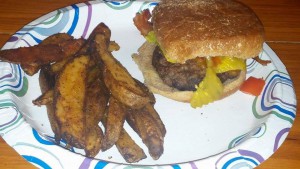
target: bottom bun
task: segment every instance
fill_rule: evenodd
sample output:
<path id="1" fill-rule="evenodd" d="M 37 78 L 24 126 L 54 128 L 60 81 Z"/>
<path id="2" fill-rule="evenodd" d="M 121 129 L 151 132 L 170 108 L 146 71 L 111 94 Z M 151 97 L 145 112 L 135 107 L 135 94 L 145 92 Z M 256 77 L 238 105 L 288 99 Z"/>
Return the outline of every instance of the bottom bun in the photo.
<path id="1" fill-rule="evenodd" d="M 144 81 L 145 85 L 154 93 L 159 94 L 166 97 L 177 101 L 184 102 L 190 102 L 191 99 L 193 95 L 193 91 L 180 91 L 177 89 L 169 86 L 165 84 L 159 76 L 155 69 L 152 65 L 152 62 L 153 52 L 156 46 L 156 45 L 151 43 L 145 42 L 138 50 L 138 54 L 133 54 L 133 59 L 138 66 L 140 70 L 141 70 L 145 80 Z M 236 78 L 235 79 L 227 80 L 224 84 L 223 83 L 224 87 L 223 93 L 220 99 L 221 99 L 230 95 L 237 91 L 241 85 L 244 81 L 246 76 L 246 71 L 241 71 L 240 75 Z"/>

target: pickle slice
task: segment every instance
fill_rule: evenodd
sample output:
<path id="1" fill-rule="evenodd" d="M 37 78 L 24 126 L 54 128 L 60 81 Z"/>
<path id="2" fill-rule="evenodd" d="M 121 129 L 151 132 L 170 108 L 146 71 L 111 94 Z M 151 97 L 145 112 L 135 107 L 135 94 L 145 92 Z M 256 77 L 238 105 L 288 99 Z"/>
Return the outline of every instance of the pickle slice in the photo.
<path id="1" fill-rule="evenodd" d="M 193 95 L 190 103 L 193 108 L 202 107 L 203 105 L 207 105 L 207 104 L 219 99 L 221 96 L 223 92 L 223 85 L 219 78 L 217 76 L 213 68 L 209 67 L 206 70 L 206 75 L 202 82 L 197 86 L 197 90 L 195 91 Z"/>

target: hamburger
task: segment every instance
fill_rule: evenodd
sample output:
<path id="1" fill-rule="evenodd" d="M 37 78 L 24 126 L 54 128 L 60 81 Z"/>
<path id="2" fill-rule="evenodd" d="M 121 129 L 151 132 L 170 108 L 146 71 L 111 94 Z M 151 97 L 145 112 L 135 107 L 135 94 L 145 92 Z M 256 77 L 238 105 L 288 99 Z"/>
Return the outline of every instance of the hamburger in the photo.
<path id="1" fill-rule="evenodd" d="M 192 107 L 199 107 L 228 96 L 236 92 L 244 81 L 246 76 L 246 59 L 257 58 L 263 47 L 264 37 L 264 29 L 262 23 L 254 12 L 247 6 L 240 2 L 233 0 L 166 0 L 159 3 L 153 10 L 151 15 L 150 10 L 145 10 L 137 14 L 133 20 L 135 25 L 147 41 L 138 49 L 138 53 L 133 55 L 133 60 L 136 62 L 143 74 L 147 87 L 153 92 L 177 101 L 184 102 L 190 102 Z"/>

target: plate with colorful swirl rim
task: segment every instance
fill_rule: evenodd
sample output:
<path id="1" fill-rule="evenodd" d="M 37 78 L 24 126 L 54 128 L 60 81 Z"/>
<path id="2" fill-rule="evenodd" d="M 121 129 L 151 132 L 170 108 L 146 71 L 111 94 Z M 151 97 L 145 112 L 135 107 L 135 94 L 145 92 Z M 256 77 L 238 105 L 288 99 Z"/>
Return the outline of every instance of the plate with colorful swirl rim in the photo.
<path id="1" fill-rule="evenodd" d="M 278 57 L 267 44 L 263 44 L 263 52 L 258 56 L 262 59 L 271 60 L 271 64 L 267 66 L 262 66 L 253 60 L 247 60 L 247 77 L 252 76 L 264 79 L 266 83 L 261 95 L 256 97 L 245 94 L 239 91 L 229 97 L 198 109 L 191 108 L 189 104 L 176 102 L 155 94 L 156 102 L 155 107 L 166 127 L 167 131 L 164 142 L 164 152 L 158 160 L 153 160 L 149 154 L 146 147 L 134 131 L 125 122 L 124 127 L 135 141 L 146 152 L 147 158 L 129 165 L 122 157 L 115 146 L 105 152 L 101 152 L 94 158 L 86 158 L 82 150 L 74 148 L 68 150 L 62 147 L 64 143 L 57 145 L 52 142 L 54 135 L 50 126 L 45 107 L 37 107 L 32 104 L 32 100 L 38 97 L 41 93 L 39 89 L 38 74 L 31 76 L 26 75 L 19 65 L 4 62 L 0 62 L 0 132 L 3 139 L 23 157 L 35 166 L 42 168 L 134 168 L 138 167 L 153 168 L 240 168 L 244 167 L 253 168 L 269 158 L 279 147 L 284 141 L 295 119 L 296 107 L 295 93 L 291 79 L 285 67 Z M 91 1 L 73 5 L 53 11 L 31 22 L 15 33 L 1 49 L 6 49 L 31 46 L 39 44 L 45 38 L 56 33 L 65 32 L 77 38 L 81 37 L 87 38 L 95 26 L 103 21 L 112 31 L 112 39 L 120 45 L 121 49 L 112 54 L 124 65 L 132 76 L 143 82 L 143 76 L 131 57 L 143 43 L 144 39 L 131 21 L 137 12 L 147 8 L 151 10 L 158 4 L 154 2 L 132 1 L 105 2 L 101 1 Z"/>

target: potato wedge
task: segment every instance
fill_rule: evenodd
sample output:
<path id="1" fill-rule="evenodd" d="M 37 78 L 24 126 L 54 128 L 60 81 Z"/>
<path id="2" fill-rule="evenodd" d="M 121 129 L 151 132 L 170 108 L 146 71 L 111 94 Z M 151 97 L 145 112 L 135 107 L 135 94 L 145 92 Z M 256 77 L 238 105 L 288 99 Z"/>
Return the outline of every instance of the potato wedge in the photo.
<path id="1" fill-rule="evenodd" d="M 104 81 L 106 85 L 109 89 L 113 97 L 114 97 L 123 104 L 131 108 L 135 109 L 139 109 L 145 106 L 146 104 L 155 102 L 154 98 L 148 96 L 146 91 L 143 95 L 142 97 L 140 94 L 133 93 L 136 91 L 129 90 L 124 83 L 123 83 L 119 81 L 114 78 L 109 70 L 105 70 L 104 73 Z"/>
<path id="2" fill-rule="evenodd" d="M 124 106 L 118 102 L 115 98 L 111 97 L 110 97 L 109 101 L 109 105 L 108 110 L 106 115 L 106 119 L 104 120 L 105 128 L 105 134 L 104 139 L 102 143 L 102 150 L 105 151 L 112 147 L 116 142 L 119 138 L 121 132 L 123 128 L 123 125 L 125 121 L 126 112 L 125 114 Z"/>
<path id="3" fill-rule="evenodd" d="M 113 96 L 119 101 L 125 105 L 134 108 L 140 108 L 152 101 L 144 90 L 139 86 L 126 69 L 119 61 L 115 59 L 109 50 L 108 51 L 110 40 L 110 30 L 104 25 L 98 27 L 97 33 L 95 33 L 95 38 L 93 42 L 92 49 L 92 54 L 94 58 L 98 59 L 99 63 L 104 63 L 105 67 L 109 73 L 107 73 L 109 77 L 105 80 L 108 87 Z M 121 87 L 123 90 L 116 90 Z M 101 31 L 104 32 L 105 33 L 101 33 Z M 124 99 L 120 98 L 124 97 Z"/>
<path id="4" fill-rule="evenodd" d="M 66 64 L 63 69 L 58 75 L 54 90 L 54 98 L 55 112 L 55 116 L 57 120 L 61 131 L 61 135 L 63 139 L 65 139 L 68 144 L 74 147 L 81 148 L 85 148 L 85 133 L 86 123 L 84 109 L 84 105 L 86 90 L 86 81 L 87 73 L 90 57 L 86 55 L 79 55 L 81 56 L 75 57 Z"/>
<path id="5" fill-rule="evenodd" d="M 127 163 L 134 163 L 139 161 L 147 157 L 142 148 L 138 145 L 135 142 L 131 137 L 122 126 L 118 139 L 115 143 L 116 146 L 118 150 Z M 107 108 L 105 115 L 105 116 L 102 120 L 103 125 L 106 126 L 107 126 L 107 116 L 108 109 Z M 114 125 L 112 124 L 108 124 L 109 125 Z M 104 147 L 104 149 L 108 149 L 106 148 Z"/>
<path id="6" fill-rule="evenodd" d="M 154 120 L 156 124 L 159 128 L 161 132 L 163 137 L 166 135 L 166 130 L 165 126 L 156 110 L 154 109 L 154 105 L 152 104 L 147 104 L 145 107 L 145 112 L 146 110 L 149 114 L 150 115 L 151 115 Z"/>
<path id="7" fill-rule="evenodd" d="M 94 157 L 100 152 L 101 148 L 101 143 L 103 139 L 103 132 L 101 128 L 97 125 L 92 125 L 88 123 L 86 123 L 87 125 L 86 129 L 85 130 L 85 146 L 84 150 L 86 154 L 85 155 L 85 156 L 90 157 Z M 87 120 L 86 122 L 91 118 L 89 117 L 87 117 L 86 120 Z"/>
<path id="8" fill-rule="evenodd" d="M 39 80 L 40 86 L 42 93 L 53 90 L 55 83 L 55 78 L 49 72 L 49 65 L 42 67 L 39 76 Z M 47 113 L 51 127 L 55 135 L 55 141 L 58 142 L 61 140 L 61 135 L 59 126 L 57 121 L 55 115 L 54 109 L 53 102 L 47 102 L 46 106 L 47 112 Z M 53 100 L 53 95 L 52 98 L 51 100 Z M 51 97 L 50 95 L 49 97 Z"/>
<path id="9" fill-rule="evenodd" d="M 117 81 L 118 81 L 125 84 L 123 85 L 127 85 L 127 88 L 131 89 L 138 94 L 142 96 L 144 96 L 145 95 L 142 89 L 137 86 L 135 81 L 123 65 L 117 60 L 114 57 L 108 50 L 108 45 L 107 47 L 105 36 L 101 34 L 97 34 L 95 37 L 95 41 L 96 45 L 95 46 L 98 53 L 99 51 L 99 54 L 98 55 L 103 62 L 107 70 L 109 70 L 111 73 L 113 78 Z"/>
<path id="10" fill-rule="evenodd" d="M 143 108 L 139 110 L 135 109 L 129 109 L 127 115 L 126 120 L 128 123 L 133 129 L 141 138 L 144 144 L 147 146 L 149 153 L 154 160 L 157 160 L 163 153 L 164 149 L 163 145 L 164 141 L 164 137 L 160 129 L 157 125 L 154 118 L 150 115 L 146 108 Z"/>
<path id="11" fill-rule="evenodd" d="M 118 150 L 125 160 L 126 162 L 130 163 L 134 163 L 146 158 L 147 157 L 145 153 L 142 148 L 138 146 L 135 142 L 126 131 L 124 128 L 123 128 L 120 134 L 119 138 L 115 144 Z"/>
<path id="12" fill-rule="evenodd" d="M 99 78 L 94 78 L 93 82 L 88 83 L 87 92 L 86 90 L 85 109 L 84 107 L 86 125 L 85 132 L 85 147 L 84 149 L 86 153 L 86 156 L 90 157 L 94 157 L 100 151 L 103 138 L 103 132 L 101 128 L 100 128 L 98 124 L 101 120 L 103 118 L 108 101 L 109 97 L 109 93 L 103 81 Z M 90 76 L 95 74 L 94 72 L 99 69 L 93 69 L 89 71 L 89 75 L 88 79 L 92 79 L 91 78 Z"/>

